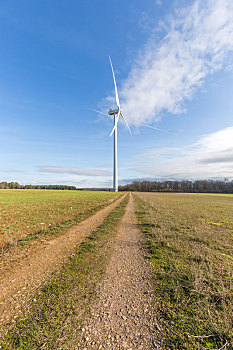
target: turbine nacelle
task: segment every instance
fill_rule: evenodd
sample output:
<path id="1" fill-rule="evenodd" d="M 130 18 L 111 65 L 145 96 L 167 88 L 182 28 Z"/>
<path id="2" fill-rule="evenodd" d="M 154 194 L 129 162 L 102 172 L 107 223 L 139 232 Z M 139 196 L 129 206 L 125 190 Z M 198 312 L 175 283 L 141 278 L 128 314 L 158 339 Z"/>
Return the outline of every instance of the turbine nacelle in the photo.
<path id="1" fill-rule="evenodd" d="M 116 115 L 120 112 L 122 111 L 118 108 L 119 109 L 112 110 L 114 109 L 109 109 L 108 114 L 111 115 Z"/>

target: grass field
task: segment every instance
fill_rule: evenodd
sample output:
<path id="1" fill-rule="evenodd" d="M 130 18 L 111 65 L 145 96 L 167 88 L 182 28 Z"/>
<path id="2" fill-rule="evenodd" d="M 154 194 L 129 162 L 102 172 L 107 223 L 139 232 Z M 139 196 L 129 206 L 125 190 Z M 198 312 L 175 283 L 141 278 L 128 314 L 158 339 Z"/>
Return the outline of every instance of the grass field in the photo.
<path id="1" fill-rule="evenodd" d="M 147 239 L 147 252 L 153 266 L 155 279 L 154 280 L 159 312 L 159 317 L 165 331 L 164 337 L 167 349 L 233 349 L 233 214 L 233 198 L 229 196 L 219 196 L 175 194 L 157 194 L 145 193 L 136 195 L 137 207 L 137 214 L 140 227 Z"/>
<path id="2" fill-rule="evenodd" d="M 12 243 L 27 235 L 35 233 L 41 230 L 45 230 L 52 226 L 91 211 L 103 205 L 119 196 L 119 193 L 109 192 L 73 191 L 43 190 L 0 190 L 0 247 L 7 243 Z"/>
<path id="3" fill-rule="evenodd" d="M 185 194 L 190 195 L 194 195 L 209 196 L 220 196 L 229 197 L 233 197 L 233 194 L 219 193 L 181 193 L 182 195 Z"/>

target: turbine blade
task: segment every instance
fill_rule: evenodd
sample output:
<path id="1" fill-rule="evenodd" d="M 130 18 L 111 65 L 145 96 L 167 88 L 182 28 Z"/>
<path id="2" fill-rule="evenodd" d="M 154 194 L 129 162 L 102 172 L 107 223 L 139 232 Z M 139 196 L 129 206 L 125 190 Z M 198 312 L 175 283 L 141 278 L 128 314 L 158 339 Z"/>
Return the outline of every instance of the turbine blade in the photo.
<path id="1" fill-rule="evenodd" d="M 115 77 L 114 71 L 112 63 L 110 56 L 109 57 L 110 63 L 112 71 L 114 83 L 115 88 L 116 100 L 117 105 L 120 111 L 120 106 L 118 94 L 116 82 Z"/>
<path id="2" fill-rule="evenodd" d="M 115 125 L 114 126 L 110 135 L 110 138 L 112 136 L 117 126 L 119 119 L 119 113 L 118 113 Z"/>
<path id="3" fill-rule="evenodd" d="M 142 125 L 142 126 L 152 129 L 156 130 L 169 134 L 174 134 L 174 133 L 167 131 L 163 129 L 158 128 L 153 126 L 147 125 Z"/>
<path id="4" fill-rule="evenodd" d="M 110 134 L 110 138 L 112 136 L 115 130 L 116 126 L 114 126 L 111 133 Z"/>
<path id="5" fill-rule="evenodd" d="M 125 118 L 122 113 L 123 112 L 120 112 L 121 116 L 125 123 L 131 135 L 132 135 L 130 128 Z"/>
<path id="6" fill-rule="evenodd" d="M 95 112 L 109 117 L 109 115 L 97 110 L 91 108 L 87 108 L 90 110 Z"/>

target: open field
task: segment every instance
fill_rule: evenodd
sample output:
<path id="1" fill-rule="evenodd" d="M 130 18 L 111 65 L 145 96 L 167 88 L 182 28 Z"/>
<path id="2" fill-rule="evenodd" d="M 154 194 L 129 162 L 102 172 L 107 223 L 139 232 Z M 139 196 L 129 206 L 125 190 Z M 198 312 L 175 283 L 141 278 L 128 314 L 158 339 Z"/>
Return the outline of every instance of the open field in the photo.
<path id="1" fill-rule="evenodd" d="M 24 251 L 24 256 L 17 261 L 13 258 L 11 266 L 6 265 L 3 281 L 8 294 L 4 292 L 1 300 L 3 332 L 1 332 L 0 343 L 3 349 L 85 349 L 109 348 L 120 349 L 195 350 L 216 349 L 229 350 L 233 348 L 233 200 L 231 196 L 196 195 L 176 193 L 135 193 L 120 198 L 86 220 L 69 229 L 64 225 L 62 234 L 50 236 L 45 240 L 37 240 L 22 249 L 21 245 L 14 245 L 9 251 Z M 3 251 L 3 256 L 7 263 L 13 254 L 8 255 L 8 250 Z M 92 193 L 94 199 L 96 193 Z M 70 244 L 70 250 L 66 250 Z"/>
<path id="2" fill-rule="evenodd" d="M 70 258 L 60 271 L 57 271 L 43 287 L 40 292 L 35 294 L 24 306 L 24 314 L 17 318 L 13 322 L 9 324 L 8 332 L 0 338 L 0 345 L 2 349 L 84 349 L 76 345 L 85 337 L 82 331 L 83 320 L 95 298 L 96 288 L 101 279 L 108 263 L 112 252 L 112 242 L 117 234 L 119 224 L 125 211 L 130 196 L 126 196 L 123 200 L 105 219 L 102 224 L 98 227 L 79 245 Z"/>
<path id="3" fill-rule="evenodd" d="M 119 196 L 119 193 L 109 192 L 73 191 L 43 190 L 0 190 L 0 247 L 7 243 L 12 243 L 30 234 L 36 233 L 41 230 L 45 230 L 57 224 L 92 211 L 104 205 Z"/>
<path id="4" fill-rule="evenodd" d="M 49 281 L 51 274 L 60 269 L 74 252 L 77 246 L 83 242 L 103 221 L 124 199 L 124 195 L 103 208 L 94 213 L 89 214 L 86 218 L 74 225 L 75 219 L 69 220 L 70 227 L 63 224 L 61 230 L 59 230 L 60 225 L 54 226 L 56 234 L 46 233 L 39 235 L 38 239 L 31 239 L 29 244 L 24 244 L 22 248 L 21 243 L 8 246 L 7 249 L 2 249 L 0 256 L 0 329 L 24 309 L 26 304 L 32 295 L 47 281 Z"/>
<path id="5" fill-rule="evenodd" d="M 229 193 L 231 194 L 227 193 L 179 193 L 183 195 L 185 194 L 188 195 L 194 195 L 209 196 L 220 196 L 229 197 L 233 197 L 233 194 Z"/>
<path id="6" fill-rule="evenodd" d="M 157 297 L 158 309 L 158 316 L 165 330 L 166 348 L 173 349 L 233 349 L 233 343 L 233 214 L 233 198 L 231 197 L 201 195 L 140 193 L 135 196 L 137 203 L 137 214 L 140 227 L 147 239 L 147 253 L 153 265 L 154 275 L 154 285 Z"/>

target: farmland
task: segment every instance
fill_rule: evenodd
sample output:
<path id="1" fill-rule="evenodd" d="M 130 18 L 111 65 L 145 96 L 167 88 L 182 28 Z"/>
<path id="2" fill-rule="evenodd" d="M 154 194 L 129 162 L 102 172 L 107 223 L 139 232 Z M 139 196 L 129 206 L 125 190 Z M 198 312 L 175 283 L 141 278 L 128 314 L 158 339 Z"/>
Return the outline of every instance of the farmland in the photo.
<path id="1" fill-rule="evenodd" d="M 23 298 L 22 316 L 17 318 L 16 322 L 8 323 L 8 333 L 5 335 L 0 332 L 0 348 L 7 349 L 34 349 L 38 348 L 53 349 L 63 348 L 68 349 L 75 348 L 72 346 L 66 346 L 68 341 L 72 343 L 77 340 L 77 336 L 80 337 L 80 331 L 83 321 L 79 314 L 86 314 L 95 294 L 96 285 L 100 282 L 103 277 L 103 273 L 110 258 L 112 250 L 112 239 L 117 235 L 118 227 L 128 202 L 130 196 L 125 196 L 121 203 L 112 208 L 102 223 L 74 249 L 73 253 L 64 266 L 50 277 L 49 281 L 43 286 L 40 292 L 35 294 L 33 298 Z M 16 293 L 20 298 L 23 293 Z M 55 246 L 51 247 L 54 251 Z"/>
<path id="2" fill-rule="evenodd" d="M 139 225 L 146 238 L 147 255 L 152 263 L 154 276 L 154 286 L 156 293 L 156 302 L 158 306 L 158 315 L 165 331 L 164 337 L 166 344 L 165 348 L 174 349 L 230 349 L 233 345 L 232 325 L 233 321 L 233 224 L 233 196 L 226 196 L 179 194 L 140 193 L 135 196 L 137 204 L 137 213 Z"/>
<path id="3" fill-rule="evenodd" d="M 119 193 L 107 192 L 75 191 L 40 190 L 0 190 L 0 247 L 7 243 L 12 243 L 26 236 L 42 230 L 46 230 L 55 225 L 76 217 L 92 212 L 118 197 Z"/>
<path id="4" fill-rule="evenodd" d="M 103 301 L 103 313 L 101 317 L 99 307 L 95 310 L 99 324 L 96 331 L 103 342 L 107 339 L 104 329 L 107 321 L 110 330 L 115 321 L 121 327 L 122 339 L 115 338 L 116 330 L 112 328 L 111 343 L 116 345 L 124 339 L 134 342 L 133 349 L 146 339 L 146 331 L 138 338 L 136 325 L 138 320 L 150 327 L 146 348 L 150 349 L 150 342 L 161 345 L 163 349 L 201 349 L 232 349 L 233 345 L 232 323 L 233 319 L 233 219 L 232 215 L 233 199 L 231 195 L 216 195 L 169 193 L 136 193 L 122 197 L 94 215 L 83 221 L 101 207 L 121 194 L 97 192 L 18 190 L 2 191 L 1 205 L 12 212 L 23 213 L 22 225 L 27 214 L 26 208 L 32 207 L 35 218 L 34 225 L 36 230 L 26 234 L 25 238 L 30 236 L 33 232 L 50 232 L 54 227 L 56 236 L 50 236 L 45 240 L 34 241 L 22 249 L 21 244 L 12 246 L 10 250 L 3 250 L 2 272 L 2 299 L 0 300 L 1 322 L 9 329 L 0 336 L 4 349 L 35 348 L 84 348 L 96 344 L 95 333 L 90 331 L 90 324 L 96 325 L 96 319 L 91 321 L 97 296 Z M 112 301 L 112 290 L 116 291 L 119 286 L 119 292 Z M 107 275 L 109 290 L 108 294 L 104 280 Z M 17 320 L 13 323 L 7 323 L 13 316 Z M 72 229 L 72 224 L 84 221 Z M 102 294 L 97 294 L 102 284 Z M 109 309 L 105 308 L 110 299 Z M 142 277 L 138 281 L 139 271 Z M 145 280 L 145 289 L 141 289 Z M 141 308 L 137 309 L 142 300 Z M 42 222 L 45 228 L 41 229 Z M 135 236 L 130 236 L 134 232 Z"/>

